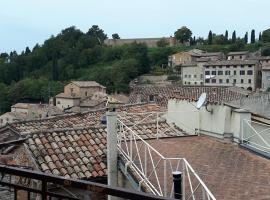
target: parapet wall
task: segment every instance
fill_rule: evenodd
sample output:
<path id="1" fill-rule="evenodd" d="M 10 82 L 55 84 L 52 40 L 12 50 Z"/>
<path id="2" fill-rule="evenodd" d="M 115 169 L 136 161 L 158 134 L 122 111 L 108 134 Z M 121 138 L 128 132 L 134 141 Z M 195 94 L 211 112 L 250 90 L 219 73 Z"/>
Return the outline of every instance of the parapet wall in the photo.
<path id="1" fill-rule="evenodd" d="M 126 44 L 130 44 L 135 42 L 140 43 L 144 43 L 149 47 L 157 47 L 157 42 L 162 39 L 165 39 L 169 44 L 169 46 L 175 46 L 177 42 L 176 41 L 174 37 L 165 37 L 161 38 L 141 38 L 123 39 L 108 39 L 103 42 L 107 45 L 114 46 L 120 46 Z"/>

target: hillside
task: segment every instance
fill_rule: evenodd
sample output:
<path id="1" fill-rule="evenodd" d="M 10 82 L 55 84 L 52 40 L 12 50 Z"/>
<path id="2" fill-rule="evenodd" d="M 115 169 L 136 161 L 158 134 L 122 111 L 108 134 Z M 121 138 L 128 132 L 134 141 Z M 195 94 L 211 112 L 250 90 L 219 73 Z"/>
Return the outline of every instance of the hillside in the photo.
<path id="1" fill-rule="evenodd" d="M 134 43 L 117 47 L 106 46 L 102 43 L 107 37 L 105 33 L 97 26 L 92 26 L 87 33 L 84 33 L 74 27 L 70 27 L 62 31 L 57 36 L 53 36 L 45 41 L 43 45 L 37 45 L 31 50 L 27 47 L 20 55 L 16 52 L 6 53 L 1 53 L 0 58 L 0 113 L 8 111 L 11 104 L 21 101 L 42 102 L 47 102 L 49 97 L 59 93 L 63 88 L 64 84 L 71 80 L 94 80 L 106 86 L 109 92 L 121 92 L 128 93 L 129 89 L 128 82 L 141 74 L 149 73 L 163 65 L 166 66 L 168 55 L 176 52 L 189 50 L 193 48 L 197 48 L 209 51 L 225 51 L 223 52 L 245 50 L 254 51 L 259 49 L 261 45 L 255 44 L 244 44 L 210 45 L 199 45 L 187 46 L 167 47 L 147 48 L 147 45 Z"/>

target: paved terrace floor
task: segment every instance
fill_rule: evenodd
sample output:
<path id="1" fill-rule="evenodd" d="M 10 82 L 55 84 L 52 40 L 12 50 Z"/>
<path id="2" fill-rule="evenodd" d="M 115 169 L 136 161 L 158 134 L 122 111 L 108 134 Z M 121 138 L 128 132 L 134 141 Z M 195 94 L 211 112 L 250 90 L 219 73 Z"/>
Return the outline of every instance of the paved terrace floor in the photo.
<path id="1" fill-rule="evenodd" d="M 264 158 L 250 152 L 232 143 L 227 143 L 205 136 L 200 136 L 196 137 L 188 137 L 168 138 L 157 140 L 148 140 L 148 142 L 163 155 L 166 157 L 185 157 L 199 176 L 218 200 L 263 200 L 270 199 L 270 161 Z"/>

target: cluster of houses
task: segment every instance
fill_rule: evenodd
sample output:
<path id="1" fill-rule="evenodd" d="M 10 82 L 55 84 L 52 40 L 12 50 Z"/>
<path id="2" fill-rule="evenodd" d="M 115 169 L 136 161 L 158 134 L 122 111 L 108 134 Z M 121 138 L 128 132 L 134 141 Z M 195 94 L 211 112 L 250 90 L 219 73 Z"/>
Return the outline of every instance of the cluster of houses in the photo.
<path id="1" fill-rule="evenodd" d="M 183 86 L 184 85 L 193 85 L 216 86 L 235 86 L 254 91 L 258 89 L 267 90 L 270 86 L 270 57 L 262 56 L 258 53 L 250 53 L 246 51 L 238 52 L 231 52 L 226 55 L 220 52 L 211 52 L 211 53 L 196 49 L 194 49 L 187 52 L 180 52 L 169 56 L 168 61 L 168 65 L 173 68 L 175 72 L 180 73 Z"/>

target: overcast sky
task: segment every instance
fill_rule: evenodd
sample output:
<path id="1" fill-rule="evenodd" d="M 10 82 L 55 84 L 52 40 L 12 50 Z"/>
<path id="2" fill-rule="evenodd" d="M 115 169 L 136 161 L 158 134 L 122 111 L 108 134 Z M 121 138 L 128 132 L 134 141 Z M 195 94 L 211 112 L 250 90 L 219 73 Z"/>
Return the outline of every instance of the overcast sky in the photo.
<path id="1" fill-rule="evenodd" d="M 259 31 L 270 28 L 270 0 L 227 0 L 225 1 L 217 0 L 137 0 L 133 1 L 129 0 L 6 0 L 8 1 L 1 0 L 0 5 L 1 9 L 0 14 L 0 52 L 9 52 L 14 49 L 20 52 L 27 46 L 31 48 L 37 43 L 42 44 L 45 39 L 60 32 L 63 29 L 73 25 L 85 32 L 94 24 L 96 24 L 105 31 L 110 38 L 112 33 L 118 33 L 121 38 L 148 37 L 160 37 L 173 35 L 175 30 L 184 25 L 190 28 L 195 36 L 207 36 L 210 29 L 216 33 L 224 33 L 227 28 L 230 36 L 233 30 L 242 36 L 246 32 L 254 28 L 258 34 Z"/>

